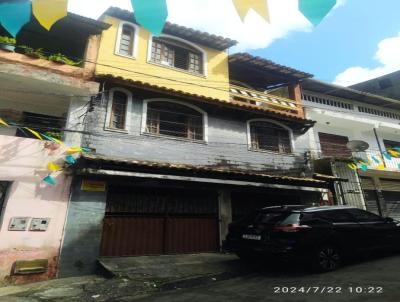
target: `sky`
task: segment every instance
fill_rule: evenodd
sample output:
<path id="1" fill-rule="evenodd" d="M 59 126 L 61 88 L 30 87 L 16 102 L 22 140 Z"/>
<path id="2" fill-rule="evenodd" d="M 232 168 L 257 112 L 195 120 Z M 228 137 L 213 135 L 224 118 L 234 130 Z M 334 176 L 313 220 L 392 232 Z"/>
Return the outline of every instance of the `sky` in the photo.
<path id="1" fill-rule="evenodd" d="M 298 10 L 298 0 L 268 0 L 271 23 L 268 23 L 251 10 L 243 24 L 236 12 L 231 0 L 167 0 L 169 9 L 169 21 L 186 26 L 231 38 L 240 42 L 230 52 L 246 52 L 269 59 L 277 63 L 281 64 L 314 74 L 316 79 L 341 85 L 347 86 L 386 74 L 400 69 L 400 20 L 399 16 L 400 6 L 400 0 L 337 0 L 337 5 L 323 21 L 320 25 L 313 27 L 310 23 Z M 69 11 L 93 18 L 97 18 L 110 6 L 115 6 L 131 10 L 130 0 L 69 0 Z"/>

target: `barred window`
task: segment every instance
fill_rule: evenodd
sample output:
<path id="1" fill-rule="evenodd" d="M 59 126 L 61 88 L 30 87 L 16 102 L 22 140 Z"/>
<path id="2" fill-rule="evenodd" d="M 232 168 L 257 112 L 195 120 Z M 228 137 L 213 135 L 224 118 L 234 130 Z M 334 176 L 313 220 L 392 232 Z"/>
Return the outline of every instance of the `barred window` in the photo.
<path id="1" fill-rule="evenodd" d="M 152 134 L 183 138 L 200 141 L 204 140 L 204 131 L 203 114 L 187 106 L 171 102 L 159 101 L 148 102 L 147 109 L 147 116 L 145 132 Z"/>
<path id="2" fill-rule="evenodd" d="M 111 109 L 110 122 L 109 126 L 110 128 L 119 129 L 125 129 L 127 108 L 128 98 L 127 94 L 121 91 L 114 91 L 113 93 Z"/>
<path id="3" fill-rule="evenodd" d="M 122 55 L 129 56 L 134 56 L 134 47 L 135 29 L 134 27 L 127 24 L 123 24 L 121 32 L 120 34 L 119 45 L 118 53 Z"/>
<path id="4" fill-rule="evenodd" d="M 262 121 L 250 122 L 251 148 L 255 150 L 262 150 L 283 153 L 291 153 L 291 141 L 289 131 L 275 124 L 268 122 Z"/>
<path id="5" fill-rule="evenodd" d="M 203 58 L 203 54 L 198 50 L 188 45 L 171 39 L 165 38 L 154 38 L 152 45 L 151 61 L 155 63 L 162 64 L 171 67 L 187 71 L 198 74 L 204 74 L 203 65 L 204 60 Z"/>

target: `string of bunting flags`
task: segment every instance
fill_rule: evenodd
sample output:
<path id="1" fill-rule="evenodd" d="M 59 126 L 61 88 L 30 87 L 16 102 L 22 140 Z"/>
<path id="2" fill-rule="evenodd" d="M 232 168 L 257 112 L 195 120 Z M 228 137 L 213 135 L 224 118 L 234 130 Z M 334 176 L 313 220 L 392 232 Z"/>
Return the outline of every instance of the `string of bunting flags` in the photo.
<path id="1" fill-rule="evenodd" d="M 25 24 L 29 23 L 32 15 L 36 18 L 41 25 L 48 30 L 58 21 L 67 16 L 68 12 L 68 0 L 0 0 L 0 23 L 14 38 Z M 168 11 L 167 0 L 131 0 L 132 8 L 134 9 L 136 21 L 154 35 L 159 36 L 164 28 L 168 15 Z M 318 25 L 337 3 L 337 0 L 299 0 L 299 10 L 314 26 Z M 270 22 L 270 16 L 268 2 L 269 0 L 232 0 L 238 14 L 242 21 L 244 22 L 248 12 L 252 9 L 267 21 Z"/>
<path id="2" fill-rule="evenodd" d="M 394 158 L 400 158 L 400 147 L 395 147 L 391 149 L 390 149 L 385 152 L 382 153 L 382 156 L 371 156 L 371 158 L 367 159 L 367 160 L 355 158 L 353 162 L 352 162 L 347 165 L 350 169 L 355 170 L 361 170 L 365 172 L 372 168 L 380 170 L 384 170 L 385 168 L 384 158 L 388 160 L 392 160 Z M 398 163 L 398 167 L 400 170 L 400 163 Z"/>
<path id="3" fill-rule="evenodd" d="M 64 153 L 63 162 L 63 166 L 59 163 L 53 162 L 55 161 L 48 162 L 46 167 L 49 172 L 47 176 L 42 179 L 42 181 L 48 184 L 53 186 L 57 184 L 55 177 L 51 174 L 62 171 L 65 169 L 77 163 L 77 157 L 74 156 L 83 152 L 91 152 L 91 149 L 84 147 L 68 147 Z M 28 127 L 20 127 L 4 120 L 4 119 L 0 118 L 0 125 L 6 127 L 15 127 L 19 129 L 23 132 L 27 131 L 40 140 L 45 141 L 51 142 L 60 145 L 65 145 L 65 143 L 60 140 L 53 137 L 36 131 Z"/>

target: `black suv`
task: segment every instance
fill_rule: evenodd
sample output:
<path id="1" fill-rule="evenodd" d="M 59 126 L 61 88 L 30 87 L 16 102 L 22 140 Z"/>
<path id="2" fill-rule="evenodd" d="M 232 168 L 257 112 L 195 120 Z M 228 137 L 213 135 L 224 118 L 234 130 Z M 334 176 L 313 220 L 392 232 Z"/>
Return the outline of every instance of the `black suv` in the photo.
<path id="1" fill-rule="evenodd" d="M 332 271 L 338 267 L 345 256 L 352 255 L 365 251 L 400 247 L 400 223 L 390 218 L 384 218 L 369 212 L 352 207 L 344 206 L 326 206 L 316 207 L 294 206 L 279 206 L 263 208 L 237 222 L 230 224 L 229 231 L 224 245 L 225 250 L 236 253 L 240 258 L 250 260 L 260 256 L 280 257 L 310 262 L 315 269 L 321 271 Z"/>

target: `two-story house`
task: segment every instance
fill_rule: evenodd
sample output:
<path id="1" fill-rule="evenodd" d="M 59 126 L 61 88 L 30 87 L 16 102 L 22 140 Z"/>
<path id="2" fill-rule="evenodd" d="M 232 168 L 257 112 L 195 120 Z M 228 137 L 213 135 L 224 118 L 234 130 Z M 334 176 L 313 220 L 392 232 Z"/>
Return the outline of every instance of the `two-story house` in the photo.
<path id="1" fill-rule="evenodd" d="M 34 20 L 25 26 L 14 42 L 11 38 L 8 44 L 0 44 L 0 133 L 0 279 L 18 282 L 51 278 L 56 276 L 60 249 L 69 199 L 71 177 L 61 172 L 52 173 L 57 183 L 53 186 L 42 181 L 49 173 L 47 166 L 52 161 L 63 167 L 65 152 L 70 146 L 80 146 L 85 114 L 91 97 L 99 93 L 99 84 L 91 79 L 93 74 L 95 58 L 88 42 L 110 26 L 105 23 L 70 14 L 55 25 L 49 33 Z M 66 144 L 60 144 L 49 141 L 45 136 L 61 140 Z M 7 32 L 0 25 L 0 36 L 8 36 Z"/>
<path id="2" fill-rule="evenodd" d="M 310 144 L 314 157 L 319 158 L 315 166 L 317 171 L 338 177 L 335 188 L 336 197 L 339 204 L 347 204 L 366 209 L 384 216 L 400 218 L 400 160 L 396 154 L 391 155 L 388 151 L 400 147 L 400 101 L 398 100 L 353 89 L 309 79 L 302 83 L 304 108 L 307 118 L 317 121 L 315 127 L 310 130 Z M 355 170 L 351 166 L 351 162 L 364 163 L 364 168 Z M 354 141 L 352 144 L 355 149 L 349 150 L 349 141 Z M 357 151 L 358 145 L 362 148 Z"/>
<path id="3" fill-rule="evenodd" d="M 98 256 L 123 256 L 213 252 L 219 251 L 230 222 L 243 216 L 254 209 L 269 205 L 319 203 L 322 193 L 327 193 L 327 183 L 311 178 L 307 131 L 315 122 L 304 118 L 299 82 L 312 75 L 245 54 L 229 55 L 228 49 L 237 42 L 167 22 L 161 37 L 155 37 L 136 23 L 132 12 L 110 7 L 100 20 L 111 25 L 95 43 L 99 44 L 95 74 L 102 96 L 93 111 L 87 117 L 82 141 L 96 152 L 82 156 L 75 174 L 60 262 L 60 277 L 93 272 Z"/>

